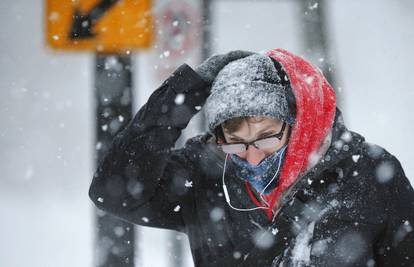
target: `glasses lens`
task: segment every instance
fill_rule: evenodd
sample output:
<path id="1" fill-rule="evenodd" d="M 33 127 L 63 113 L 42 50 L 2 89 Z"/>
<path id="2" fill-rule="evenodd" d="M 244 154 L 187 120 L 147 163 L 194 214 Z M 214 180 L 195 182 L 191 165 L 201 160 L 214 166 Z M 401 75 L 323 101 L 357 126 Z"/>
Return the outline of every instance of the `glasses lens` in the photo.
<path id="1" fill-rule="evenodd" d="M 242 144 L 224 144 L 220 146 L 223 151 L 224 152 L 228 154 L 233 154 L 240 153 L 244 151 L 245 151 L 245 146 Z"/>
<path id="2" fill-rule="evenodd" d="M 280 140 L 276 137 L 271 137 L 263 139 L 254 142 L 255 146 L 259 149 L 263 149 L 274 148 L 279 144 Z"/>

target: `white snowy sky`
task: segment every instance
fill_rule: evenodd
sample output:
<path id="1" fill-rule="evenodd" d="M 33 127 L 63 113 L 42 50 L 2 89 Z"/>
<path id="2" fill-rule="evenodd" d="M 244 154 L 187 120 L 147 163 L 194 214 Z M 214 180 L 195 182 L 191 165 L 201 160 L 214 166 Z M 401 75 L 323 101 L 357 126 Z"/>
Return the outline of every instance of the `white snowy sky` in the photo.
<path id="1" fill-rule="evenodd" d="M 46 47 L 44 41 L 44 1 L 1 0 L 0 7 L 0 117 L 2 124 L 0 128 L 0 211 L 2 215 L 0 230 L 2 241 L 0 248 L 0 266 L 93 266 L 93 206 L 87 194 L 94 167 L 93 157 L 94 145 L 93 53 L 56 53 Z M 411 102 L 414 97 L 412 68 L 414 40 L 414 2 L 407 0 L 377 0 L 357 1 L 331 0 L 328 7 L 329 21 L 328 29 L 332 52 L 336 59 L 341 91 L 340 95 L 345 121 L 350 129 L 363 134 L 368 141 L 379 144 L 398 157 L 410 179 L 414 183 L 414 148 L 411 138 L 414 127 L 414 107 Z M 214 2 L 213 23 L 213 52 L 225 52 L 229 50 L 242 49 L 258 51 L 281 47 L 300 54 L 304 51 L 299 21 L 300 12 L 293 1 L 236 1 L 225 0 Z M 141 266 L 168 266 L 168 241 L 172 233 L 166 231 L 140 228 L 142 238 L 138 247 L 141 251 Z M 155 50 L 134 55 L 134 82 L 137 86 L 135 111 L 143 103 L 160 82 L 150 73 L 159 55 Z M 159 252 L 165 257 L 152 257 Z M 149 264 L 154 260 L 159 260 L 156 265 Z"/>

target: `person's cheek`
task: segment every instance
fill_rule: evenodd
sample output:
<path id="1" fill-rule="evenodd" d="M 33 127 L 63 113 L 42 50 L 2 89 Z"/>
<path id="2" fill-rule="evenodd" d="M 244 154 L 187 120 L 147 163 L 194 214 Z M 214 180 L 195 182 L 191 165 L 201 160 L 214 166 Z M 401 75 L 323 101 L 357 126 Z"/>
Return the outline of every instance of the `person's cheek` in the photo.
<path id="1" fill-rule="evenodd" d="M 245 151 L 246 152 L 237 153 L 236 155 L 241 158 L 244 159 L 246 158 L 247 152 Z"/>

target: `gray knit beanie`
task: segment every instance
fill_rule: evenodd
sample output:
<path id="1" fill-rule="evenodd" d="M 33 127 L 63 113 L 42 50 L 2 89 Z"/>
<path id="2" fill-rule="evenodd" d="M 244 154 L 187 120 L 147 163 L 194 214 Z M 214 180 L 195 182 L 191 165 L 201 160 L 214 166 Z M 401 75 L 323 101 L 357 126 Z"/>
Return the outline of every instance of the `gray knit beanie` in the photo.
<path id="1" fill-rule="evenodd" d="M 260 54 L 253 54 L 253 55 L 240 59 L 234 61 L 225 66 L 218 74 L 212 84 L 211 93 L 207 99 L 203 108 L 208 124 L 209 131 L 213 131 L 219 125 L 230 118 L 249 116 L 264 116 L 277 118 L 291 125 L 293 125 L 295 119 L 293 114 L 289 109 L 287 98 L 287 88 L 286 83 L 287 77 L 280 77 L 270 57 Z M 285 78 L 285 82 L 281 81 Z"/>

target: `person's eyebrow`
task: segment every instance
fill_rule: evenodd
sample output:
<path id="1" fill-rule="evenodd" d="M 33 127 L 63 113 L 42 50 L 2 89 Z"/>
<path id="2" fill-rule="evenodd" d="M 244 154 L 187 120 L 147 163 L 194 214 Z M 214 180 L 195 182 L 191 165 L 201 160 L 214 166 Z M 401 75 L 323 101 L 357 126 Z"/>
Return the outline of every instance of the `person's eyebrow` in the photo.
<path id="1" fill-rule="evenodd" d="M 258 134 L 256 135 L 259 137 L 260 137 L 267 134 L 271 134 L 275 131 L 274 130 L 269 128 L 265 128 L 265 129 L 260 130 Z M 244 139 L 232 134 L 228 134 L 230 135 L 229 138 L 230 139 L 234 141 L 245 141 Z"/>

